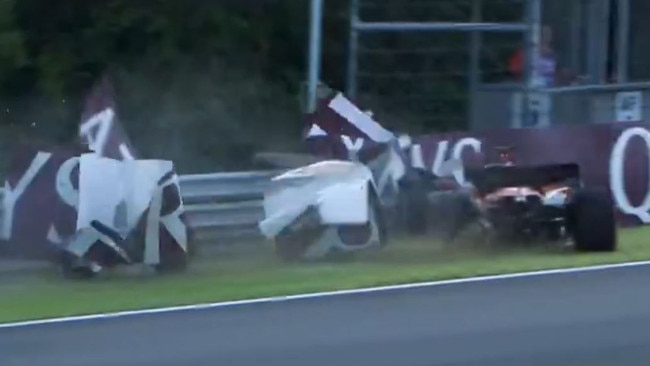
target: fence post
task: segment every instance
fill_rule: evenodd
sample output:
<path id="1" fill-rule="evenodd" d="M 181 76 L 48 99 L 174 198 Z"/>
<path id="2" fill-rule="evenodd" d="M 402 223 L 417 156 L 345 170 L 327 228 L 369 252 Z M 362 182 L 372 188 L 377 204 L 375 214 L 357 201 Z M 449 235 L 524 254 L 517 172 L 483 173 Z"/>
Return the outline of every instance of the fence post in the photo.
<path id="1" fill-rule="evenodd" d="M 320 80 L 321 58 L 322 40 L 323 0 L 311 0 L 310 23 L 309 52 L 308 56 L 309 62 L 308 73 L 307 77 L 308 81 L 307 89 L 307 112 L 310 113 L 315 110 L 317 98 L 317 90 Z"/>
<path id="2" fill-rule="evenodd" d="M 538 101 L 536 96 L 543 97 L 538 94 L 538 90 L 542 87 L 538 85 L 539 77 L 537 67 L 540 51 L 541 15 L 542 9 L 540 0 L 527 0 L 526 5 L 526 23 L 527 27 L 525 47 L 525 73 L 524 102 L 523 115 L 521 119 L 516 119 L 521 122 L 519 127 L 527 126 L 531 120 L 537 119 L 533 114 L 538 112 L 531 109 L 532 102 Z"/>
<path id="3" fill-rule="evenodd" d="M 600 84 L 606 82 L 607 77 L 606 73 L 608 52 L 607 45 L 608 41 L 607 37 L 610 29 L 610 5 L 609 0 L 592 0 L 587 2 L 587 70 L 590 84 Z"/>
<path id="4" fill-rule="evenodd" d="M 356 98 L 357 85 L 356 84 L 357 74 L 358 38 L 359 34 L 356 25 L 359 21 L 359 0 L 350 0 L 349 17 L 349 33 L 347 59 L 346 92 L 347 96 L 352 99 Z"/>
<path id="5" fill-rule="evenodd" d="M 617 44 L 616 51 L 617 55 L 616 60 L 616 83 L 626 83 L 628 80 L 629 45 L 630 39 L 630 0 L 618 0 L 617 19 Z"/>
<path id="6" fill-rule="evenodd" d="M 470 36 L 469 55 L 470 62 L 469 63 L 468 78 L 470 98 L 470 119 L 469 124 L 470 128 L 474 128 L 478 127 L 477 108 L 476 109 L 477 90 L 480 83 L 481 73 L 481 67 L 480 62 L 482 38 L 481 32 L 473 31 Z M 482 0 L 473 0 L 472 5 L 472 12 L 471 21 L 477 23 L 481 21 L 482 17 Z"/>

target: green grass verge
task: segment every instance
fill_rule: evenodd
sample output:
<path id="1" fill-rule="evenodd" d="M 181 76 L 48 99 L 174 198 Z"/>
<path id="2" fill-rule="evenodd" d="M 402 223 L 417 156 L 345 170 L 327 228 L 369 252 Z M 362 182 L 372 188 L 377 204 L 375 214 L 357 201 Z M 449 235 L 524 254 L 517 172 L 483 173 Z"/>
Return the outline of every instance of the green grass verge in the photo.
<path id="1" fill-rule="evenodd" d="M 620 250 L 615 253 L 597 254 L 578 254 L 538 248 L 532 249 L 484 250 L 462 246 L 453 250 L 425 240 L 417 240 L 396 242 L 382 251 L 365 254 L 352 262 L 332 264 L 304 264 L 288 265 L 280 263 L 269 253 L 246 256 L 231 256 L 226 253 L 209 262 L 199 260 L 186 274 L 164 277 L 115 274 L 89 282 L 66 281 L 50 273 L 26 276 L 7 277 L 0 285 L 0 322 L 164 306 L 241 299 L 402 283 L 565 267 L 570 267 L 650 259 L 650 244 L 645 241 L 650 235 L 650 229 L 639 228 L 620 231 Z"/>

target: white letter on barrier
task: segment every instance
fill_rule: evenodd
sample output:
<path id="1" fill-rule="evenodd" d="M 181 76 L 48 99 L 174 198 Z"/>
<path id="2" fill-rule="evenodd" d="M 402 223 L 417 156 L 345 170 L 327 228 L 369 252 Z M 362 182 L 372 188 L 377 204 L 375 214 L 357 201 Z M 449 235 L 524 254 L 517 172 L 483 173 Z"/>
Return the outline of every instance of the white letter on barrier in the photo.
<path id="1" fill-rule="evenodd" d="M 55 179 L 55 189 L 60 199 L 66 204 L 78 210 L 79 198 L 79 192 L 74 187 L 71 177 L 74 168 L 79 165 L 79 157 L 73 157 L 66 160 L 58 169 Z M 47 240 L 58 245 L 63 241 L 54 224 L 51 224 L 47 234 Z"/>
<path id="2" fill-rule="evenodd" d="M 358 153 L 362 148 L 364 144 L 364 138 L 356 138 L 353 142 L 350 137 L 346 135 L 341 135 L 341 139 L 347 150 L 349 158 L 354 161 L 358 161 Z"/>
<path id="3" fill-rule="evenodd" d="M 2 239 L 7 240 L 11 238 L 13 229 L 14 207 L 19 198 L 23 195 L 27 188 L 50 158 L 52 154 L 44 152 L 38 152 L 23 176 L 18 181 L 13 190 L 8 181 L 5 181 L 3 204 L 3 212 Z"/>
<path id="4" fill-rule="evenodd" d="M 620 135 L 612 149 L 610 160 L 610 185 L 616 204 L 621 211 L 627 214 L 634 215 L 640 219 L 644 223 L 650 223 L 650 192 L 646 192 L 646 194 L 641 205 L 635 207 L 630 202 L 625 189 L 625 180 L 624 163 L 626 150 L 630 140 L 634 137 L 639 137 L 644 140 L 650 152 L 650 132 L 644 128 L 640 127 L 635 127 L 626 130 Z"/>
<path id="5" fill-rule="evenodd" d="M 97 153 L 101 156 L 104 156 L 104 149 L 107 143 L 114 116 L 114 111 L 109 108 L 94 115 L 86 121 L 80 126 L 80 135 L 86 138 L 88 142 L 89 148 Z M 97 127 L 97 133 L 92 132 L 95 127 Z"/>
<path id="6" fill-rule="evenodd" d="M 59 168 L 56 175 L 56 192 L 63 202 L 76 209 L 78 208 L 79 193 L 74 187 L 71 177 L 73 171 L 79 164 L 79 157 L 73 157 L 66 160 Z"/>
<path id="7" fill-rule="evenodd" d="M 482 144 L 480 140 L 472 137 L 467 137 L 459 140 L 454 146 L 450 158 L 462 160 L 462 154 L 465 148 L 470 147 L 477 153 L 480 153 Z M 439 172 L 440 167 L 445 160 L 447 153 L 449 142 L 445 140 L 438 143 L 437 149 L 434 160 L 432 170 L 435 175 L 440 175 Z M 466 184 L 464 173 L 464 169 L 462 169 L 453 173 L 458 184 L 462 185 Z"/>
<path id="8" fill-rule="evenodd" d="M 482 145 L 481 141 L 475 138 L 470 137 L 462 139 L 455 144 L 452 154 L 452 158 L 455 159 L 462 160 L 462 153 L 466 147 L 471 147 L 475 153 L 480 153 Z M 457 181 L 461 186 L 466 184 L 464 172 L 464 168 L 460 170 L 455 172 L 454 175 Z"/>
<path id="9" fill-rule="evenodd" d="M 440 176 L 440 167 L 445 160 L 447 153 L 449 143 L 446 139 L 442 141 L 438 142 L 436 152 L 434 156 L 434 159 L 432 167 L 432 173 L 437 176 Z"/>

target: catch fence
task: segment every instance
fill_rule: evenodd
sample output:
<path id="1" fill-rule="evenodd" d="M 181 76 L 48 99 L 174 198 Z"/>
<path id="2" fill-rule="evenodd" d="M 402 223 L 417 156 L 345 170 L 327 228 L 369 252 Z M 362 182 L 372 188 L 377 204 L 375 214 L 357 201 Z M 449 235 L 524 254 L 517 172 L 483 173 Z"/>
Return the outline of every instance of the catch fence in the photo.
<path id="1" fill-rule="evenodd" d="M 619 92 L 646 92 L 650 83 L 650 41 L 644 36 L 650 29 L 650 24 L 642 18 L 650 8 L 650 2 L 643 0 L 428 0 L 350 0 L 350 29 L 347 68 L 347 95 L 365 104 L 390 126 L 417 134 L 445 130 L 480 130 L 493 127 L 545 127 L 561 124 L 597 123 L 609 116 L 601 114 L 589 120 L 587 110 L 573 110 L 565 106 L 597 104 L 596 109 L 605 109 L 606 105 L 630 96 Z M 540 71 L 533 66 L 546 54 L 546 47 L 553 51 L 557 78 L 552 85 L 541 84 Z M 511 62 L 518 50 L 523 54 L 521 74 L 512 73 Z"/>

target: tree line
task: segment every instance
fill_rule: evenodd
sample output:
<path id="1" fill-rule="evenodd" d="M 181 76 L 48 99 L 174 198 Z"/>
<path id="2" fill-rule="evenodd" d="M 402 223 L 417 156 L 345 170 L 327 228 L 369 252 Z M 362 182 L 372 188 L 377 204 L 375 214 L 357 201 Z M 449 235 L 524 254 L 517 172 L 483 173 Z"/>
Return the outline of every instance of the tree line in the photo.
<path id="1" fill-rule="evenodd" d="M 4 110 L 0 118 L 0 126 L 4 131 L 25 130 L 55 141 L 66 140 L 75 135 L 83 96 L 95 81 L 105 73 L 111 74 L 117 86 L 120 110 L 129 133 L 152 154 L 186 154 L 188 161 L 200 155 L 211 164 L 221 155 L 231 162 L 240 151 L 261 145 L 268 149 L 285 147 L 299 135 L 301 128 L 299 94 L 305 78 L 309 1 L 285 0 L 142 0 L 138 1 L 120 0 L 90 1 L 84 0 L 0 0 L 0 105 Z M 325 10 L 323 64 L 323 82 L 337 89 L 344 89 L 349 8 L 348 0 L 327 0 Z M 386 0 L 385 6 L 363 9 L 371 16 L 381 18 L 435 15 L 436 19 L 470 17 L 471 1 L 434 2 L 425 10 Z M 422 48 L 433 46 L 430 41 L 409 40 L 404 35 L 385 35 L 366 40 L 364 44 L 387 50 L 409 44 Z M 397 52 L 386 52 L 381 61 L 384 70 L 417 68 L 418 60 L 407 61 Z M 438 69 L 457 69 L 458 60 L 440 56 L 431 62 Z M 437 81 L 437 88 L 460 93 L 457 79 Z M 490 10 L 514 15 L 519 10 L 503 5 Z M 179 135 L 192 140 L 191 155 Z M 376 62 L 360 57 L 360 68 Z M 425 120 L 423 128 L 436 128 L 435 122 Z M 428 85 L 418 87 L 417 93 L 426 95 Z M 464 106 L 458 103 L 450 113 L 461 110 Z M 381 82 L 374 82 L 375 89 L 381 89 Z"/>

